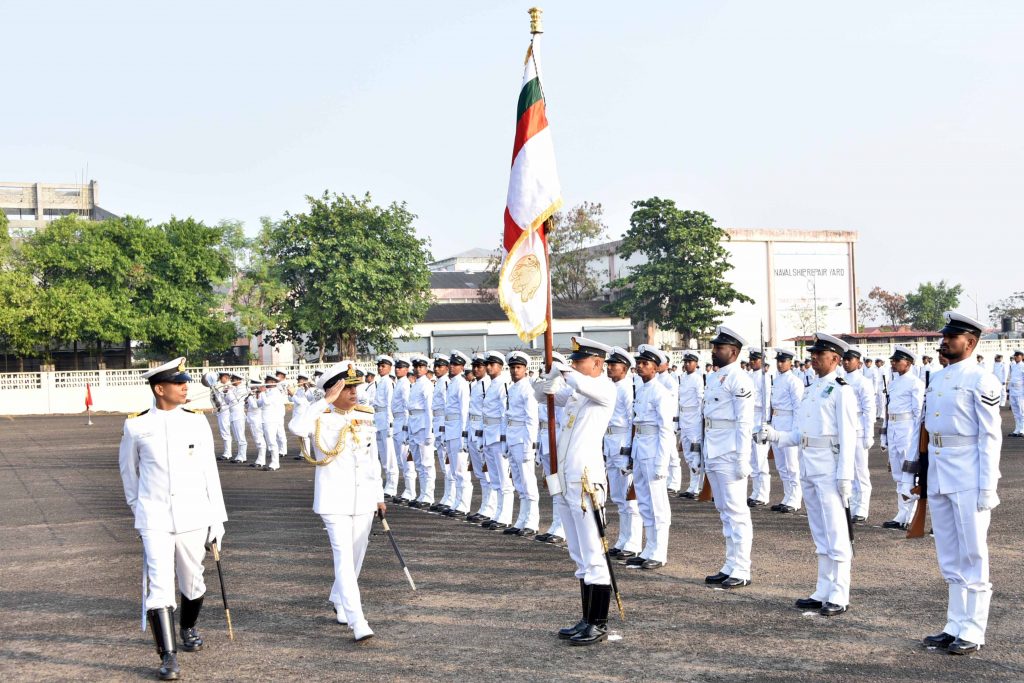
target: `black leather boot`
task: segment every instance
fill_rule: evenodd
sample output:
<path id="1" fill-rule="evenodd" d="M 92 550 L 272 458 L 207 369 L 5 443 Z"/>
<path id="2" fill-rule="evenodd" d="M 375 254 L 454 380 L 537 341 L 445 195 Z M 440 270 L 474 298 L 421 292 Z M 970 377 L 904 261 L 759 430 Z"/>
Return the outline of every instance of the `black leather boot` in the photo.
<path id="1" fill-rule="evenodd" d="M 195 628 L 196 623 L 203 604 L 204 596 L 191 600 L 182 595 L 179 620 L 181 643 L 182 650 L 188 652 L 195 652 L 203 649 L 204 641 Z"/>
<path id="2" fill-rule="evenodd" d="M 582 630 L 586 628 L 589 603 L 590 586 L 585 583 L 583 579 L 580 580 L 582 616 L 580 621 L 576 624 L 572 626 L 560 629 L 557 636 L 561 639 L 570 639 Z"/>
<path id="3" fill-rule="evenodd" d="M 570 645 L 591 645 L 607 639 L 607 619 L 610 605 L 612 590 L 610 585 L 591 585 L 590 590 L 590 597 L 586 628 L 570 638 Z"/>
<path id="4" fill-rule="evenodd" d="M 161 665 L 158 671 L 160 680 L 178 680 L 180 671 L 176 657 L 176 647 L 172 612 L 172 608 L 166 607 L 149 610 L 147 614 L 158 654 L 161 658 Z"/>

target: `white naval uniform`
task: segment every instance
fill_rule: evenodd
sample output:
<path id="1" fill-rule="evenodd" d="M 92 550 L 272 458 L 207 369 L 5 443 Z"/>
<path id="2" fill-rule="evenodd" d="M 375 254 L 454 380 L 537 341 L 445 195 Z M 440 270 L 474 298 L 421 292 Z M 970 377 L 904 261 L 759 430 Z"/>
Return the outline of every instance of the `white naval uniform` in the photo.
<path id="1" fill-rule="evenodd" d="M 232 440 L 230 407 L 232 399 L 231 391 L 232 387 L 229 383 L 219 383 L 211 389 L 211 403 L 216 412 L 219 435 L 222 441 L 222 453 L 220 457 L 226 460 L 232 458 Z"/>
<path id="2" fill-rule="evenodd" d="M 449 471 L 449 461 L 447 451 L 445 410 L 446 406 L 447 390 L 452 377 L 447 374 L 442 377 L 438 377 L 435 381 L 431 404 L 432 412 L 432 423 L 435 440 L 435 447 L 438 463 L 438 470 L 442 473 L 444 480 L 444 492 L 439 503 L 449 507 L 453 507 L 455 494 L 455 487 Z"/>
<path id="3" fill-rule="evenodd" d="M 992 367 L 992 373 L 996 378 L 1000 385 L 1001 391 L 1001 399 L 1000 406 L 1006 406 L 1006 393 L 1005 386 L 1008 380 L 1009 366 L 1002 361 L 994 361 Z"/>
<path id="4" fill-rule="evenodd" d="M 287 456 L 287 432 L 285 426 L 286 407 L 290 402 L 290 398 L 288 390 L 283 383 L 279 383 L 275 389 L 267 390 L 270 392 L 275 392 L 280 395 L 280 399 L 275 405 L 274 419 L 275 423 L 273 430 L 277 437 L 277 452 L 279 457 L 283 457 Z"/>
<path id="5" fill-rule="evenodd" d="M 1010 405 L 1014 418 L 1015 426 L 1013 432 L 1019 434 L 1024 432 L 1024 361 L 1020 362 L 1011 361 L 1008 374 L 1007 387 L 1008 397 Z"/>
<path id="6" fill-rule="evenodd" d="M 477 514 L 492 519 L 495 509 L 496 497 L 491 486 L 484 455 L 482 408 L 484 399 L 492 381 L 485 373 L 482 378 L 475 379 L 470 385 L 469 423 L 468 430 L 468 451 L 473 472 L 479 482 L 481 491 L 480 504 Z"/>
<path id="7" fill-rule="evenodd" d="M 889 385 L 889 400 L 886 433 L 891 476 L 898 486 L 903 479 L 903 462 L 917 460 L 918 454 L 922 408 L 925 387 L 923 381 L 911 370 L 903 374 L 896 374 Z M 897 513 L 893 520 L 904 525 L 912 520 L 916 506 L 916 496 L 906 499 L 897 492 Z"/>
<path id="8" fill-rule="evenodd" d="M 767 443 L 763 444 L 752 436 L 750 449 L 751 471 L 751 489 L 750 498 L 765 503 L 769 502 L 770 492 L 771 476 L 768 458 L 770 447 Z M 771 393 L 774 382 L 774 374 L 769 371 L 751 370 L 749 374 L 753 388 L 754 410 L 753 416 L 754 422 L 754 432 L 759 431 L 762 425 L 767 421 L 771 403 Z"/>
<path id="9" fill-rule="evenodd" d="M 854 477 L 855 450 L 858 426 L 856 397 L 852 389 L 833 372 L 820 378 L 804 392 L 792 430 L 778 433 L 780 445 L 799 445 L 801 479 L 810 529 L 818 557 L 818 571 L 816 587 L 810 598 L 845 607 L 849 605 L 852 557 L 853 553 L 844 503 L 838 489 L 838 481 L 852 481 Z"/>
<path id="10" fill-rule="evenodd" d="M 704 383 L 706 376 L 697 370 L 688 374 L 684 371 L 679 379 L 678 396 L 678 420 L 680 448 L 689 468 L 690 476 L 687 492 L 698 494 L 702 486 L 704 477 L 703 460 L 701 455 L 703 418 L 701 412 L 705 387 Z"/>
<path id="11" fill-rule="evenodd" d="M 329 464 L 315 467 L 313 511 L 320 515 L 329 536 L 333 554 L 335 577 L 329 598 L 338 612 L 345 615 L 347 624 L 355 631 L 366 624 L 357 582 L 378 504 L 384 502 L 380 463 L 375 448 L 375 426 L 371 408 L 357 405 L 353 410 L 343 412 L 331 407 L 324 398 L 303 407 L 290 421 L 289 428 L 294 435 L 311 437 L 313 442 L 312 458 L 324 460 L 324 448 L 333 449 L 342 437 L 346 440 L 343 449 Z M 315 437 L 318 422 L 320 430 L 319 442 Z"/>
<path id="12" fill-rule="evenodd" d="M 614 408 L 617 393 L 613 383 L 605 374 L 593 378 L 571 370 L 552 381 L 556 406 L 564 406 L 565 418 L 557 436 L 557 476 L 561 493 L 552 496 L 563 523 L 569 554 L 578 566 L 574 575 L 588 585 L 609 585 L 611 581 L 600 533 L 593 515 L 593 504 L 589 496 L 583 494 L 582 481 L 585 475 L 596 492 L 597 504 L 603 508 L 607 496 L 601 443 Z M 544 382 L 539 382 L 531 394 L 535 401 L 547 399 L 543 391 Z"/>
<path id="13" fill-rule="evenodd" d="M 375 388 L 373 401 L 370 405 L 374 411 L 375 437 L 376 451 L 384 473 L 385 481 L 383 488 L 385 493 L 392 496 L 396 494 L 398 473 L 396 449 L 394 438 L 397 429 L 392 412 L 393 397 L 395 392 L 395 378 L 389 375 L 384 375 L 375 380 Z"/>
<path id="14" fill-rule="evenodd" d="M 256 463 L 260 466 L 265 465 L 266 443 L 262 418 L 262 411 L 259 404 L 258 397 L 250 392 L 244 402 L 246 414 L 246 421 L 253 438 L 257 451 Z M 243 458 L 240 462 L 245 462 L 247 458 Z"/>
<path id="15" fill-rule="evenodd" d="M 236 448 L 236 454 L 235 461 L 244 462 L 247 457 L 247 448 L 248 444 L 245 431 L 246 417 L 245 400 L 249 393 L 248 388 L 243 384 L 233 385 L 228 394 L 229 402 L 230 426 L 231 432 Z"/>
<path id="16" fill-rule="evenodd" d="M 995 493 L 1000 475 L 999 463 L 1002 439 L 999 409 L 1000 385 L 995 377 L 981 368 L 972 357 L 935 372 L 926 393 L 925 426 L 930 434 L 927 490 L 931 513 L 939 570 L 948 585 L 947 622 L 942 631 L 973 643 L 984 644 L 992 588 L 989 578 L 989 562 L 987 535 L 992 512 L 977 510 L 980 490 Z M 903 482 L 912 484 L 914 475 L 907 473 Z"/>
<path id="17" fill-rule="evenodd" d="M 609 485 L 609 497 L 617 508 L 619 521 L 619 531 L 618 538 L 612 547 L 638 554 L 642 547 L 642 523 L 636 498 L 628 499 L 629 488 L 632 483 L 632 473 L 629 462 L 632 443 L 632 430 L 634 391 L 632 378 L 628 374 L 624 378 L 615 382 L 616 398 L 603 441 L 603 447 L 606 471 Z"/>
<path id="18" fill-rule="evenodd" d="M 314 389 L 310 388 L 296 387 L 291 397 L 291 402 L 293 406 L 293 412 L 301 409 L 307 404 L 314 400 Z M 300 449 L 300 453 L 311 453 L 311 446 L 308 438 L 304 439 L 300 438 L 301 445 Z M 296 456 L 296 459 L 301 459 L 301 456 Z"/>
<path id="19" fill-rule="evenodd" d="M 511 382 L 508 391 L 508 400 L 505 416 L 505 429 L 509 463 L 514 487 L 520 500 L 519 514 L 513 526 L 519 529 L 537 530 L 539 525 L 539 500 L 538 485 L 536 477 L 535 446 L 537 440 L 538 428 L 537 402 L 532 385 L 527 376 L 516 382 Z"/>
<path id="20" fill-rule="evenodd" d="M 720 516 L 725 544 L 725 561 L 720 571 L 733 579 L 751 580 L 751 549 L 753 532 L 749 508 L 746 503 L 747 479 L 751 471 L 749 447 L 754 423 L 753 382 L 748 374 L 741 369 L 737 360 L 709 376 L 704 395 L 704 447 L 706 474 L 712 485 L 715 506 Z"/>
<path id="21" fill-rule="evenodd" d="M 447 442 L 448 460 L 448 469 L 454 485 L 454 500 L 450 508 L 461 512 L 469 513 L 473 490 L 473 486 L 469 459 L 468 444 L 470 384 L 461 373 L 451 379 L 446 393 L 445 414 L 445 438 Z"/>
<path id="22" fill-rule="evenodd" d="M 858 426 L 854 474 L 853 495 L 850 505 L 851 516 L 859 516 L 867 518 L 869 514 L 870 499 L 872 488 L 869 469 L 869 452 L 874 442 L 874 427 L 876 411 L 874 386 L 861 369 L 846 374 L 845 379 L 853 389 L 857 398 L 858 414 Z"/>
<path id="23" fill-rule="evenodd" d="M 669 466 L 669 471 L 667 479 L 667 490 L 672 491 L 678 491 L 682 485 L 682 469 L 677 437 L 678 429 L 678 416 L 674 411 L 672 419 L 673 439 L 667 455 Z M 678 401 L 679 381 L 677 376 L 667 370 L 656 374 L 655 379 L 661 382 L 669 394 L 671 402 L 675 407 Z"/>
<path id="24" fill-rule="evenodd" d="M 418 479 L 419 495 L 416 499 L 420 503 L 433 504 L 434 500 L 435 475 L 434 454 L 434 440 L 431 407 L 433 384 L 425 374 L 412 383 L 407 401 L 408 412 L 409 448 L 412 456 Z"/>
<path id="25" fill-rule="evenodd" d="M 154 407 L 137 416 L 126 419 L 119 451 L 119 466 L 126 500 L 134 515 L 134 527 L 142 537 L 147 587 L 144 609 L 173 608 L 176 603 L 175 580 L 182 595 L 191 601 L 205 594 L 202 563 L 205 556 L 205 545 L 210 527 L 221 527 L 227 519 L 216 462 L 212 433 L 205 417 L 179 407 L 166 411 Z"/>
<path id="26" fill-rule="evenodd" d="M 638 509 L 646 534 L 646 544 L 638 557 L 645 559 L 666 563 L 671 517 L 667 488 L 670 464 L 669 453 L 675 450 L 674 419 L 677 409 L 677 400 L 656 377 L 643 383 L 635 395 L 633 422 L 635 429 L 632 445 L 633 483 L 637 498 Z"/>
<path id="27" fill-rule="evenodd" d="M 773 383 L 771 400 L 772 412 L 771 424 L 773 428 L 780 432 L 793 430 L 796 411 L 803 397 L 805 390 L 801 375 L 792 370 L 777 375 Z M 774 460 L 783 488 L 784 494 L 781 503 L 797 510 L 801 508 L 803 499 L 800 479 L 799 446 L 785 446 L 776 443 L 772 445 Z"/>
<path id="28" fill-rule="evenodd" d="M 397 493 L 398 484 L 397 480 L 399 471 L 402 475 L 403 483 L 401 498 L 408 500 L 416 500 L 416 472 L 414 459 L 409 452 L 408 403 L 408 397 L 411 390 L 411 383 L 407 376 L 396 379 L 390 407 L 393 421 L 392 439 L 393 443 L 394 467 L 393 477 L 389 472 L 385 482 L 391 482 L 391 488 L 385 485 L 385 492 L 393 496 Z"/>
<path id="29" fill-rule="evenodd" d="M 491 516 L 493 521 L 507 525 L 512 521 L 514 487 L 511 476 L 506 438 L 505 415 L 508 402 L 509 379 L 502 373 L 492 380 L 482 403 L 483 429 L 483 448 L 487 466 L 490 486 L 496 498 L 496 509 Z"/>
<path id="30" fill-rule="evenodd" d="M 283 408 L 284 394 L 275 387 L 270 387 L 261 393 L 258 402 L 260 406 L 265 438 L 270 455 L 268 467 L 272 470 L 280 469 L 280 442 L 283 437 L 283 425 L 279 417 Z"/>

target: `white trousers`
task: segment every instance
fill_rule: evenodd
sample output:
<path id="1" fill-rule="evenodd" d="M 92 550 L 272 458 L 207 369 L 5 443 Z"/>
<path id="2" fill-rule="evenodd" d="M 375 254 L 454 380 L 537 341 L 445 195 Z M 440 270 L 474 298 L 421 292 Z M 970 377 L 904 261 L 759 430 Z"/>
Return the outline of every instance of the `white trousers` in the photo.
<path id="1" fill-rule="evenodd" d="M 761 444 L 751 439 L 750 463 L 752 472 L 750 476 L 751 484 L 750 498 L 767 503 L 769 500 L 771 479 L 768 456 L 770 447 L 767 443 Z"/>
<path id="2" fill-rule="evenodd" d="M 257 464 L 261 465 L 265 464 L 266 443 L 263 424 L 262 417 L 259 413 L 247 413 L 246 420 L 254 443 L 257 449 L 257 455 L 256 460 Z M 245 462 L 246 458 L 244 456 L 241 461 Z"/>
<path id="3" fill-rule="evenodd" d="M 411 456 L 409 443 L 410 439 L 407 429 L 407 422 L 396 420 L 393 439 L 394 456 L 395 460 L 394 467 L 394 491 L 384 490 L 394 496 L 397 491 L 397 477 L 400 471 L 402 478 L 402 488 L 401 497 L 407 500 L 416 500 L 417 476 L 415 461 Z"/>
<path id="4" fill-rule="evenodd" d="M 782 447 L 773 443 L 772 448 L 774 460 L 783 488 L 784 493 L 782 503 L 797 509 L 801 508 L 803 501 L 801 486 L 798 446 Z M 793 426 L 793 418 L 789 415 L 774 417 L 772 424 L 779 431 L 790 431 Z"/>
<path id="5" fill-rule="evenodd" d="M 282 457 L 287 455 L 287 433 L 285 427 L 285 413 L 282 408 L 279 413 L 274 416 L 275 428 L 275 432 L 277 436 L 277 452 Z"/>
<path id="6" fill-rule="evenodd" d="M 667 563 L 667 554 L 671 516 L 667 488 L 667 479 L 655 479 L 656 471 L 656 461 L 652 459 L 634 461 L 633 477 L 634 488 L 637 497 L 638 511 L 647 535 L 646 544 L 639 557 Z"/>
<path id="7" fill-rule="evenodd" d="M 485 461 L 482 437 L 475 436 L 473 432 L 477 430 L 482 430 L 482 423 L 475 423 L 471 422 L 470 427 L 471 432 L 468 442 L 470 463 L 474 474 L 479 482 L 481 493 L 478 514 L 492 519 L 496 504 L 496 497 L 490 483 L 489 469 Z"/>
<path id="8" fill-rule="evenodd" d="M 397 486 L 398 472 L 395 441 L 389 433 L 389 429 L 376 430 L 376 443 L 378 456 L 385 478 L 383 489 L 384 493 L 392 496 L 396 494 Z"/>
<path id="9" fill-rule="evenodd" d="M 861 445 L 861 437 L 858 437 L 858 442 L 855 451 L 853 494 L 851 504 L 851 515 L 868 518 L 872 488 L 869 467 L 869 451 Z"/>
<path id="10" fill-rule="evenodd" d="M 231 457 L 232 447 L 231 416 L 229 409 L 224 409 L 216 413 L 219 434 L 222 440 L 223 448 L 221 457 L 226 459 Z"/>
<path id="11" fill-rule="evenodd" d="M 984 644 L 992 589 L 989 579 L 989 558 L 987 544 L 987 534 L 991 518 L 991 511 L 978 512 L 977 508 L 978 490 L 972 489 L 955 493 L 929 495 L 937 556 L 940 572 L 948 585 L 949 597 L 945 632 L 973 643 Z"/>
<path id="12" fill-rule="evenodd" d="M 469 513 L 473 490 L 473 484 L 470 470 L 469 455 L 462 447 L 463 438 L 459 437 L 448 441 L 448 449 L 449 456 L 448 473 L 454 484 L 454 493 L 453 502 L 449 504 L 452 508 L 461 512 Z"/>
<path id="13" fill-rule="evenodd" d="M 679 451 L 675 446 L 679 439 L 674 439 L 672 447 L 667 455 L 669 464 L 669 469 L 667 481 L 667 490 L 678 491 L 682 485 L 682 471 L 681 459 Z"/>
<path id="14" fill-rule="evenodd" d="M 454 486 L 449 471 L 448 443 L 444 438 L 444 433 L 442 432 L 434 438 L 436 446 L 435 450 L 438 462 L 438 470 L 444 478 L 444 488 L 442 497 L 439 502 L 450 507 L 454 505 Z"/>
<path id="15" fill-rule="evenodd" d="M 811 478 L 803 477 L 802 482 L 809 525 L 816 552 L 820 556 L 817 588 L 812 597 L 823 602 L 829 602 L 842 606 L 849 606 L 850 571 L 853 552 L 842 499 L 839 494 L 834 476 L 820 476 Z"/>
<path id="16" fill-rule="evenodd" d="M 206 593 L 206 586 L 203 578 L 205 550 L 205 543 L 208 533 L 207 527 L 201 529 L 179 533 L 146 529 L 138 530 L 143 542 L 147 587 L 145 598 L 145 610 L 167 607 L 174 608 L 176 604 L 175 575 L 177 573 L 177 587 L 184 596 L 190 600 L 199 598 Z"/>
<path id="17" fill-rule="evenodd" d="M 419 495 L 415 500 L 430 504 L 434 502 L 435 473 L 434 456 L 434 446 L 423 443 L 425 438 L 411 438 L 409 447 L 417 474 L 419 490 Z"/>
<path id="18" fill-rule="evenodd" d="M 264 433 L 270 455 L 270 461 L 268 466 L 272 469 L 278 469 L 280 466 L 280 443 L 281 435 L 279 432 L 283 432 L 283 424 L 278 421 L 275 417 L 264 415 L 263 421 Z M 256 464 L 260 464 L 258 460 Z"/>
<path id="19" fill-rule="evenodd" d="M 607 474 L 609 489 L 609 496 L 617 508 L 619 519 L 619 533 L 613 547 L 635 553 L 639 553 L 641 549 L 642 537 L 642 523 L 636 498 L 627 501 L 628 490 L 632 480 L 632 474 L 623 474 L 619 467 L 608 467 Z"/>
<path id="20" fill-rule="evenodd" d="M 236 449 L 237 453 L 235 459 L 244 462 L 247 458 L 247 448 L 248 444 L 245 431 L 246 421 L 245 415 L 241 414 L 231 420 L 230 424 L 232 435 L 237 447 Z"/>
<path id="21" fill-rule="evenodd" d="M 514 528 L 537 530 L 539 525 L 539 496 L 533 448 L 531 444 L 522 443 L 509 446 L 508 451 L 508 459 L 510 466 L 513 485 L 520 500 L 520 510 Z"/>
<path id="22" fill-rule="evenodd" d="M 366 622 L 362 607 L 358 579 L 367 546 L 374 515 L 372 513 L 357 515 L 321 515 L 329 537 L 332 550 L 335 577 L 329 598 L 337 610 L 343 613 L 349 626 L 353 627 Z"/>
<path id="23" fill-rule="evenodd" d="M 1024 432 L 1024 393 L 1018 393 L 1011 388 L 1009 395 L 1009 401 L 1015 424 L 1014 433 L 1020 433 Z"/>
<path id="24" fill-rule="evenodd" d="M 711 483 L 714 493 L 714 504 L 722 522 L 722 533 L 725 540 L 725 561 L 720 571 L 733 578 L 747 580 L 751 579 L 751 552 L 753 532 L 750 509 L 746 503 L 747 477 L 738 478 L 731 472 L 709 470 L 705 473 Z"/>
<path id="25" fill-rule="evenodd" d="M 586 585 L 609 585 L 611 581 L 606 559 L 604 555 L 604 548 L 593 513 L 592 503 L 589 496 L 586 496 L 586 511 L 581 508 L 582 487 L 580 483 L 567 483 L 567 491 L 553 497 L 554 506 L 563 521 L 565 536 L 570 555 L 576 564 L 575 578 L 582 579 Z M 603 506 L 605 499 L 605 488 L 602 484 L 594 484 L 599 504 Z"/>
<path id="26" fill-rule="evenodd" d="M 515 490 L 510 471 L 510 464 L 505 454 L 505 447 L 503 443 L 498 442 L 484 445 L 484 455 L 487 465 L 490 485 L 496 500 L 495 511 L 491 516 L 493 520 L 505 524 L 511 524 L 513 508 L 513 495 Z"/>

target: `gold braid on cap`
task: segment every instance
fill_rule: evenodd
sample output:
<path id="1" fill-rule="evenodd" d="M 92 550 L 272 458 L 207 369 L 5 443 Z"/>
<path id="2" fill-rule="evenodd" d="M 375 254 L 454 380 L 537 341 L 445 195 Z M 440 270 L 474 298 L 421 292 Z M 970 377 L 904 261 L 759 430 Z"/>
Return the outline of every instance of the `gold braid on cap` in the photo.
<path id="1" fill-rule="evenodd" d="M 321 420 L 317 418 L 314 436 L 316 446 L 324 456 L 320 460 L 308 455 L 304 442 L 300 440 L 300 450 L 302 458 L 308 463 L 318 466 L 324 466 L 330 464 L 344 449 L 348 444 L 347 437 L 351 436 L 352 443 L 358 445 L 360 441 L 356 424 L 357 420 L 351 420 L 340 430 L 337 442 L 332 449 L 328 449 L 321 443 Z M 344 412 L 333 410 L 339 414 L 346 415 L 348 411 Z"/>

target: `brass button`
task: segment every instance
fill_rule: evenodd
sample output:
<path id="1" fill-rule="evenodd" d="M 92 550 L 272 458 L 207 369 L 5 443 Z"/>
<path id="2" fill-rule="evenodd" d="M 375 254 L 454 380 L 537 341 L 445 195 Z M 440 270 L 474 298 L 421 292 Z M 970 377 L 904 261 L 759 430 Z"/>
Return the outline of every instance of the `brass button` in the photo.
<path id="1" fill-rule="evenodd" d="M 938 412 L 934 413 L 935 417 L 939 417 L 940 413 Z"/>

